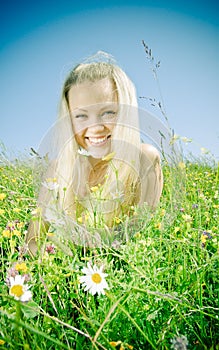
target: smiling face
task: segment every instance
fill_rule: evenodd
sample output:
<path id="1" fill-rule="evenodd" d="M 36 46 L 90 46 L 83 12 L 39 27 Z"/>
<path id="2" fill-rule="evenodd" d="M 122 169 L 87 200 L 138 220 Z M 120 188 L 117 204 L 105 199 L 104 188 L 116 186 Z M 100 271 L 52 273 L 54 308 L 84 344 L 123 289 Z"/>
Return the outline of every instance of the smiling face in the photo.
<path id="1" fill-rule="evenodd" d="M 72 86 L 69 91 L 68 96 L 69 105 L 71 116 L 73 129 L 78 145 L 87 150 L 93 158 L 101 158 L 107 155 L 111 149 L 111 140 L 112 134 L 116 121 L 118 108 L 117 99 L 117 94 L 115 90 L 115 86 L 111 80 L 107 78 L 94 82 L 87 82 Z"/>

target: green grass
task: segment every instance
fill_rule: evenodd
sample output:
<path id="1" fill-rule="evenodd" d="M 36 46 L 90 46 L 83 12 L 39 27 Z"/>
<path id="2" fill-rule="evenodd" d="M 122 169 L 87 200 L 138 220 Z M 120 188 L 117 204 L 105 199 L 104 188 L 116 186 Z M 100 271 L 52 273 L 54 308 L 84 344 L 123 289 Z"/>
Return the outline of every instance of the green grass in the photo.
<path id="1" fill-rule="evenodd" d="M 219 349 L 218 260 L 219 215 L 218 188 L 218 167 L 214 164 L 209 165 L 206 161 L 185 162 L 185 167 L 174 168 L 166 165 L 163 167 L 165 183 L 160 205 L 152 216 L 146 208 L 136 210 L 133 218 L 123 218 L 123 222 L 119 224 L 120 231 L 130 238 L 116 248 L 89 249 L 85 252 L 81 248 L 70 245 L 72 257 L 56 246 L 54 255 L 43 252 L 33 259 L 25 252 L 25 234 L 36 203 L 32 170 L 28 162 L 21 161 L 11 162 L 2 159 L 0 170 L 0 293 L 0 345 L 2 349 L 37 349 L 41 350 L 62 349 L 150 349 Z M 26 264 L 30 278 L 29 282 L 33 296 L 32 301 L 21 303 L 9 296 L 9 289 L 6 283 L 7 270 L 19 261 Z M 106 279 L 110 288 L 105 295 L 93 296 L 82 289 L 79 283 L 82 268 L 86 265 L 87 261 L 104 266 L 104 270 L 108 275 Z"/>

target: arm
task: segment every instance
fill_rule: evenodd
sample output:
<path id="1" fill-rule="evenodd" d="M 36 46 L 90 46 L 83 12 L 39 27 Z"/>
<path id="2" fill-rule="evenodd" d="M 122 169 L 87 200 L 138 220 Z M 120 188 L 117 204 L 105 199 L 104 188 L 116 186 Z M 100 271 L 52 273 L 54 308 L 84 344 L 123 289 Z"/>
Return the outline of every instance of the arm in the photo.
<path id="1" fill-rule="evenodd" d="M 159 201 L 162 192 L 163 184 L 163 176 L 161 166 L 160 155 L 156 148 L 151 145 L 147 144 L 141 144 L 141 168 L 140 175 L 141 183 L 140 204 L 147 203 L 151 208 L 156 207 Z"/>
<path id="2" fill-rule="evenodd" d="M 47 232 L 49 227 L 49 224 L 44 221 L 43 218 L 36 218 L 36 220 L 31 220 L 30 224 L 29 225 L 27 234 L 26 238 L 26 242 L 28 246 L 28 249 L 31 255 L 34 256 L 36 255 L 38 248 L 38 243 L 42 234 Z"/>
<path id="3" fill-rule="evenodd" d="M 45 210 L 49 203 L 51 199 L 51 194 L 45 186 L 41 185 L 37 202 L 36 216 L 31 221 L 29 225 L 27 234 L 26 238 L 26 242 L 28 246 L 29 251 L 32 256 L 35 256 L 37 252 L 41 236 L 44 234 L 48 231 L 49 227 L 49 223 L 45 221 L 44 216 Z M 54 165 L 52 164 L 47 171 L 45 176 L 43 177 L 46 178 L 53 177 L 54 175 Z"/>

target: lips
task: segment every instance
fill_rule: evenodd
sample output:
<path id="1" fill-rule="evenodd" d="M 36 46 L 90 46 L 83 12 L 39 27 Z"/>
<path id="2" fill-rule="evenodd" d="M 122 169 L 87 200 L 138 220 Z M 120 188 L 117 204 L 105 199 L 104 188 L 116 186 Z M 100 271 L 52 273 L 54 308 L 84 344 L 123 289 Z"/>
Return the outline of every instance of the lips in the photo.
<path id="1" fill-rule="evenodd" d="M 104 135 L 106 136 L 92 137 L 85 137 L 87 141 L 88 140 L 91 145 L 98 146 L 104 145 L 108 140 L 111 136 L 112 135 Z"/>

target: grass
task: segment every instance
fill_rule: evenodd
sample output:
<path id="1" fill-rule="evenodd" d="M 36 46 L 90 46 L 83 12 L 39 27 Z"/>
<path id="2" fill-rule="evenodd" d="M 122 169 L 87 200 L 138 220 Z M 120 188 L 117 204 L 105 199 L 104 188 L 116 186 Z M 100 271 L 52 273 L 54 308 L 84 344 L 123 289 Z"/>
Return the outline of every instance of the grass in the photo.
<path id="1" fill-rule="evenodd" d="M 58 247 L 50 250 L 46 247 L 52 244 L 49 236 L 45 237 L 44 250 L 34 258 L 28 255 L 25 246 L 25 236 L 36 205 L 32 169 L 28 162 L 18 160 L 13 163 L 2 158 L 0 169 L 0 323 L 0 348 L 7 349 L 121 349 L 219 349 L 218 260 L 219 215 L 218 188 L 219 169 L 216 164 L 209 164 L 208 160 L 186 161 L 175 168 L 168 165 L 163 165 L 165 183 L 160 205 L 152 215 L 147 208 L 134 209 L 132 218 L 125 218 L 117 225 L 120 232 L 129 237 L 117 246 L 86 250 L 70 245 L 72 255 L 68 255 Z M 94 296 L 83 290 L 79 282 L 81 270 L 90 261 L 98 266 L 104 265 L 104 270 L 108 275 L 106 279 L 109 286 L 106 295 Z M 9 288 L 6 282 L 9 268 L 20 266 L 19 274 L 27 274 L 30 279 L 28 283 L 33 294 L 32 301 L 24 303 L 15 300 L 9 293 Z"/>
<path id="2" fill-rule="evenodd" d="M 0 348 L 18 350 L 106 349 L 122 350 L 169 349 L 181 350 L 192 349 L 219 350 L 219 286 L 218 282 L 219 200 L 219 166 L 208 153 L 201 159 L 181 157 L 185 160 L 173 166 L 163 161 L 164 187 L 160 203 L 155 212 L 151 212 L 146 208 L 133 208 L 133 216 L 127 217 L 115 218 L 116 230 L 124 239 L 99 249 L 83 249 L 68 242 L 68 250 L 63 241 L 54 246 L 54 238 L 48 234 L 41 238 L 42 249 L 36 257 L 29 256 L 26 249 L 25 238 L 30 220 L 34 218 L 34 211 L 36 207 L 36 189 L 35 182 L 37 175 L 29 160 L 8 161 L 4 148 L 0 156 L 0 331 Z M 109 287 L 105 295 L 92 295 L 84 291 L 79 279 L 87 262 L 103 267 Z M 9 293 L 8 276 L 17 273 L 25 276 L 32 292 L 32 300 L 23 303 L 14 299 Z M 142 40 L 143 48 L 158 88 L 160 103 L 155 99 L 148 99 L 150 104 L 157 106 L 168 125 L 168 120 L 165 110 L 158 77 L 160 61 L 156 62 L 149 47 Z M 100 219 L 98 230 L 106 231 Z M 187 144 L 192 141 L 186 138 L 180 139 Z M 180 137 L 175 135 L 172 140 L 177 142 Z M 96 201 L 100 192 L 96 191 L 94 195 Z M 96 228 L 90 227 L 91 232 L 95 232 Z M 202 148 L 203 153 L 209 152 Z"/>

